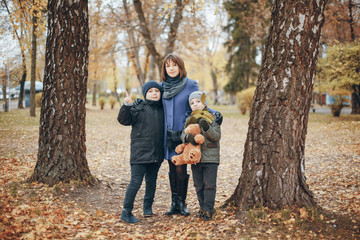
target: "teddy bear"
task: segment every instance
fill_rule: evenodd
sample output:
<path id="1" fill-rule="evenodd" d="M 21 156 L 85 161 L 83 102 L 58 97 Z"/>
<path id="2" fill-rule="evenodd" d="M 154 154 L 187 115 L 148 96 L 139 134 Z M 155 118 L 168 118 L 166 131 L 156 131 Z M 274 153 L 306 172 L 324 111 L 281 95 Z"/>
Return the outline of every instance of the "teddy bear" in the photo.
<path id="1" fill-rule="evenodd" d="M 180 155 L 177 155 L 173 156 L 171 160 L 175 165 L 192 164 L 199 163 L 201 158 L 201 145 L 205 140 L 204 136 L 202 135 L 201 134 L 201 130 L 198 124 L 189 124 L 184 130 L 185 133 L 194 135 L 194 139 L 197 144 L 198 142 L 198 145 L 194 146 L 191 142 L 187 143 L 188 144 L 183 143 L 179 145 L 175 148 L 175 151 Z"/>

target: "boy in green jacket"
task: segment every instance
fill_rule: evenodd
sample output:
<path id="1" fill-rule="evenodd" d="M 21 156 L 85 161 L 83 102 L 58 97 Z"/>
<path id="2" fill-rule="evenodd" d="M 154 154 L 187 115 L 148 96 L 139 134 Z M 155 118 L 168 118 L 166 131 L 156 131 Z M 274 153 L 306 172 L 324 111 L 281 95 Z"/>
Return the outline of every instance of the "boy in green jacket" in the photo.
<path id="1" fill-rule="evenodd" d="M 216 189 L 216 185 L 218 166 L 220 162 L 220 144 L 221 132 L 220 127 L 214 120 L 214 116 L 208 111 L 205 92 L 195 91 L 189 95 L 189 103 L 192 110 L 191 116 L 187 118 L 186 126 L 191 123 L 197 122 L 201 129 L 201 134 L 205 137 L 205 141 L 201 146 L 201 158 L 200 163 L 191 166 L 193 177 L 193 181 L 200 207 L 200 209 L 196 216 L 197 218 L 201 218 L 205 221 L 208 221 L 212 219 L 213 212 L 215 201 Z M 186 143 L 191 142 L 194 144 L 194 136 L 190 134 L 186 134 L 183 132 L 180 138 Z"/>

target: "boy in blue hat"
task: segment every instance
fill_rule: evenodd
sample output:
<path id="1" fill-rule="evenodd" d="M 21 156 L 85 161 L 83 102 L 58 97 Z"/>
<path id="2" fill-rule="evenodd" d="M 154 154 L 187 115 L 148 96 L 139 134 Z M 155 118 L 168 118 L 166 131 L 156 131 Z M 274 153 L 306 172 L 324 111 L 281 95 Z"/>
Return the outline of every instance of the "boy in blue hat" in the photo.
<path id="1" fill-rule="evenodd" d="M 131 136 L 131 151 L 130 155 L 131 179 L 126 191 L 121 219 L 129 223 L 137 223 L 139 220 L 133 216 L 132 212 L 135 198 L 138 191 L 142 183 L 143 178 L 145 177 L 146 186 L 143 207 L 143 213 L 145 217 L 153 216 L 152 207 L 155 194 L 157 177 L 160 166 L 163 161 L 164 157 L 163 138 L 164 140 L 164 115 L 161 97 L 163 91 L 161 85 L 152 80 L 145 83 L 142 88 L 145 101 L 138 101 L 138 104 L 132 104 L 132 93 L 129 95 L 126 91 L 126 97 L 117 118 L 120 124 L 127 126 L 132 125 Z"/>

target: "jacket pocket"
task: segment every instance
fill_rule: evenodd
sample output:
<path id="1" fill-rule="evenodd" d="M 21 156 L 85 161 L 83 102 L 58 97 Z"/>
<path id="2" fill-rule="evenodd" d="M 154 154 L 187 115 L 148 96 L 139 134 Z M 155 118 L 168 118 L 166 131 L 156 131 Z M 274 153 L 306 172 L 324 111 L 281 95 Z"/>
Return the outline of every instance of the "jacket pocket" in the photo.
<path id="1" fill-rule="evenodd" d="M 210 148 L 217 148 L 218 147 L 218 143 L 216 142 L 211 143 L 213 142 L 209 143 L 207 143 L 207 147 Z"/>
<path id="2" fill-rule="evenodd" d="M 131 140 L 131 160 L 134 161 L 138 162 L 139 161 L 150 161 L 150 160 L 152 153 L 153 155 L 154 149 L 151 138 L 135 138 Z"/>

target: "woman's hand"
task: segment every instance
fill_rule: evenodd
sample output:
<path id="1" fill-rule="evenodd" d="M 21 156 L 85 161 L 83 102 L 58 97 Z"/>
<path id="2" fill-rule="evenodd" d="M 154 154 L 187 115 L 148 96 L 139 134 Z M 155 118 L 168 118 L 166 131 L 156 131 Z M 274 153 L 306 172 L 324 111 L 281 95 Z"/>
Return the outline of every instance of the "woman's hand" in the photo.
<path id="1" fill-rule="evenodd" d="M 130 92 L 130 96 L 126 90 L 125 92 L 126 96 L 124 100 L 124 102 L 126 102 L 128 104 L 132 104 L 132 92 Z"/>

